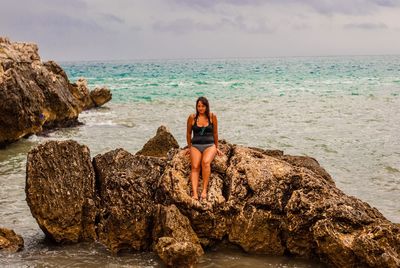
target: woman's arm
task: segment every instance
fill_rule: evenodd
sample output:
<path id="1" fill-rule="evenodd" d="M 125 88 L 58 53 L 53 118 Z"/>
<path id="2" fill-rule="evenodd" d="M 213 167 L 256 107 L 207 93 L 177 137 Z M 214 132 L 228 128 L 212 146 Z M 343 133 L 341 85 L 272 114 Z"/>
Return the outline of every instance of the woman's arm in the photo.
<path id="1" fill-rule="evenodd" d="M 193 121 L 192 123 L 193 117 L 194 116 L 190 115 L 189 116 L 187 120 L 187 131 L 186 136 L 188 149 L 189 148 L 191 147 L 191 137 L 192 127 Z"/>
<path id="2" fill-rule="evenodd" d="M 215 143 L 217 150 L 218 148 L 218 123 L 216 115 L 213 112 L 212 115 L 213 129 L 214 143 Z"/>

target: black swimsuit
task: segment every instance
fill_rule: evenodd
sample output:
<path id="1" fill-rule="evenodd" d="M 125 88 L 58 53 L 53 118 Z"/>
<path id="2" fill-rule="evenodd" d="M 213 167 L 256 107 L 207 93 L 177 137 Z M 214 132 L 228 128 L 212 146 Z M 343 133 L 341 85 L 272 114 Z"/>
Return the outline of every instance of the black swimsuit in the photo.
<path id="1" fill-rule="evenodd" d="M 213 125 L 208 117 L 208 125 L 203 127 L 199 127 L 197 124 L 197 120 L 198 118 L 196 116 L 194 125 L 192 127 L 193 134 L 192 141 L 192 146 L 193 146 L 198 149 L 201 153 L 203 153 L 205 149 L 214 145 Z"/>

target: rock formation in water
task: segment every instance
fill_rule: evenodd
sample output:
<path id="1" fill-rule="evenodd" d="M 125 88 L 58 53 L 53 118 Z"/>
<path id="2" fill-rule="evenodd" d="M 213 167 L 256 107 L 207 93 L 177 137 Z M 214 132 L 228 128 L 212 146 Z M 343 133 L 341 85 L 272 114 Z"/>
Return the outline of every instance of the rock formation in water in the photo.
<path id="1" fill-rule="evenodd" d="M 99 107 L 111 100 L 112 96 L 110 91 L 109 89 L 105 87 L 101 87 L 101 88 L 96 87 L 94 90 L 90 91 L 90 97 L 95 107 Z M 93 107 L 91 106 L 87 106 L 91 108 Z"/>
<path id="2" fill-rule="evenodd" d="M 38 53 L 38 45 L 31 43 L 17 43 L 11 42 L 6 38 L 0 37 L 0 147 L 16 141 L 21 138 L 32 134 L 39 133 L 44 129 L 74 125 L 78 124 L 78 115 L 83 110 L 102 105 L 111 98 L 111 92 L 105 88 L 99 89 L 89 92 L 85 79 L 80 79 L 75 83 L 71 83 L 63 69 L 55 61 L 42 62 Z"/>
<path id="3" fill-rule="evenodd" d="M 338 189 L 327 172 L 313 158 L 284 155 L 282 151 L 270 151 L 236 145 L 221 141 L 218 148 L 224 153 L 213 161 L 207 200 L 197 201 L 191 198 L 190 160 L 182 150 L 171 148 L 167 157 L 160 158 L 130 153 L 120 148 L 97 156 L 93 159 L 93 171 L 89 159 L 88 149 L 71 141 L 57 142 L 51 141 L 31 151 L 28 156 L 27 181 L 27 199 L 33 215 L 48 236 L 59 241 L 84 241 L 87 237 L 96 238 L 114 253 L 126 248 L 142 251 L 152 250 L 157 253 L 166 265 L 174 267 L 189 267 L 197 262 L 205 249 L 223 241 L 239 245 L 245 252 L 274 255 L 287 255 L 305 258 L 316 259 L 335 267 L 400 267 L 400 225 L 390 222 L 376 209 L 354 197 L 348 196 Z M 32 203 L 32 195 L 38 200 Z M 96 180 L 92 184 L 93 172 Z"/>
<path id="4" fill-rule="evenodd" d="M 22 237 L 14 232 L 15 231 L 6 228 L 0 227 L 0 251 L 6 251 L 12 253 L 22 250 L 24 246 L 24 242 Z"/>
<path id="5" fill-rule="evenodd" d="M 95 184 L 95 177 L 88 146 L 80 145 L 74 141 L 55 141 L 43 144 L 31 150 L 28 156 L 26 169 L 29 176 L 26 182 L 26 199 L 29 206 L 39 225 L 46 235 L 53 240 L 62 243 L 96 240 L 97 236 L 95 230 L 95 218 L 97 209 L 96 205 Z"/>
<path id="6" fill-rule="evenodd" d="M 179 148 L 179 144 L 173 136 L 165 126 L 160 126 L 157 130 L 156 135 L 147 142 L 140 151 L 139 150 L 136 154 L 140 155 L 160 157 L 166 157 L 170 149 L 175 148 Z"/>

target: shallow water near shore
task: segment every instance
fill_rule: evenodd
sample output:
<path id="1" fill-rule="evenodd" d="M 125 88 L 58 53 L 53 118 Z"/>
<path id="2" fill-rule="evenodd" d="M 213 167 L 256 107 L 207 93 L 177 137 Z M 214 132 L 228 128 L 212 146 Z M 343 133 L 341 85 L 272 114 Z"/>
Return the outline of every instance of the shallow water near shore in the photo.
<path id="1" fill-rule="evenodd" d="M 25 243 L 25 250 L 14 255 L 0 253 L 0 266 L 77 267 L 103 266 L 112 267 L 162 267 L 158 257 L 149 253 L 138 254 L 128 253 L 111 255 L 99 244 L 80 244 L 61 247 L 44 242 L 44 236 L 31 215 L 25 200 L 25 168 L 27 152 L 41 142 L 52 140 L 74 139 L 90 148 L 92 157 L 120 147 L 134 153 L 140 149 L 148 139 L 155 135 L 157 127 L 166 124 L 181 146 L 185 146 L 185 132 L 187 116 L 194 111 L 194 102 L 199 95 L 208 96 L 212 109 L 218 116 L 220 138 L 232 143 L 269 149 L 283 150 L 287 154 L 312 156 L 331 174 L 337 186 L 347 194 L 355 196 L 377 208 L 391 221 L 400 223 L 400 138 L 400 56 L 356 57 L 282 58 L 256 59 L 152 61 L 122 62 L 75 62 L 61 63 L 72 82 L 82 76 L 87 78 L 90 87 L 106 85 L 112 90 L 113 100 L 103 107 L 81 113 L 79 119 L 85 125 L 53 131 L 45 137 L 35 135 L 11 145 L 0 152 L 0 225 L 14 230 L 23 236 Z M 319 263 L 296 260 L 291 258 L 247 255 L 236 249 L 229 248 L 206 252 L 198 267 L 323 267 Z"/>

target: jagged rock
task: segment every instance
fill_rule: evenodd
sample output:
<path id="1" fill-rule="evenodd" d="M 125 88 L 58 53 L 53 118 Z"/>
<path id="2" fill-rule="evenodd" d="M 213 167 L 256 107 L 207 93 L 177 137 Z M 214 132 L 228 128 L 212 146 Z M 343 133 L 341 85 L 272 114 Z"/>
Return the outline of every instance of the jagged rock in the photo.
<path id="1" fill-rule="evenodd" d="M 324 178 L 325 180 L 334 185 L 335 185 L 334 181 L 324 168 L 320 166 L 317 160 L 311 157 L 303 156 L 297 156 L 283 155 L 279 158 L 289 163 L 294 166 L 300 167 L 304 167 L 310 170 Z"/>
<path id="2" fill-rule="evenodd" d="M 5 251 L 9 252 L 14 253 L 23 249 L 24 245 L 24 241 L 22 237 L 14 232 L 15 231 L 6 228 L 0 227 L 0 251 Z"/>
<path id="3" fill-rule="evenodd" d="M 168 237 L 161 237 L 158 241 L 155 249 L 163 262 L 169 267 L 175 267 L 179 268 L 192 267 L 198 260 L 198 247 L 192 243 L 186 242 L 177 242 L 174 238 Z"/>
<path id="4" fill-rule="evenodd" d="M 125 247 L 137 250 L 155 250 L 168 266 L 192 266 L 202 253 L 199 244 L 206 247 L 222 242 L 229 242 L 240 246 L 247 252 L 261 254 L 280 255 L 287 254 L 304 258 L 317 259 L 335 267 L 400 267 L 400 225 L 391 223 L 376 209 L 354 197 L 348 196 L 338 189 L 331 178 L 315 159 L 309 157 L 287 156 L 283 152 L 238 146 L 220 140 L 219 149 L 224 153 L 213 161 L 207 199 L 198 201 L 191 198 L 190 167 L 190 157 L 181 150 L 170 150 L 168 156 L 162 158 L 134 155 L 120 149 L 96 156 L 94 160 L 99 202 L 96 225 L 99 235 L 99 240 L 115 253 Z M 28 158 L 28 167 L 40 166 L 38 174 L 46 173 L 43 168 L 50 170 L 60 165 L 67 165 L 64 161 L 57 162 L 44 157 L 41 162 L 29 163 L 33 160 Z M 78 167 L 69 165 L 70 173 Z"/>
<path id="5" fill-rule="evenodd" d="M 282 216 L 278 215 L 266 210 L 258 209 L 253 206 L 248 206 L 239 212 L 233 220 L 229 233 L 229 241 L 242 247 L 246 252 L 255 253 L 260 253 L 278 256 L 283 255 L 285 248 L 282 239 L 280 238 L 281 232 L 281 223 L 283 220 Z"/>
<path id="6" fill-rule="evenodd" d="M 400 248 L 400 224 L 381 223 L 379 224 L 373 224 L 366 227 L 355 237 L 353 245 L 354 245 L 353 249 L 356 255 L 365 261 L 370 267 L 400 267 L 400 260 L 399 256 Z"/>
<path id="7" fill-rule="evenodd" d="M 77 84 L 71 84 L 62 68 L 53 61 L 46 62 L 42 63 L 38 52 L 38 48 L 36 44 L 28 43 L 17 43 L 11 42 L 6 38 L 0 38 L 0 147 L 13 142 L 21 138 L 32 134 L 39 133 L 44 129 L 59 127 L 72 126 L 78 124 L 78 116 L 80 112 L 88 107 L 93 107 L 94 105 L 87 88 L 85 81 L 78 81 Z"/>
<path id="8" fill-rule="evenodd" d="M 31 150 L 28 155 L 27 163 L 26 186 L 26 199 L 33 215 L 40 227 L 48 237 L 57 242 L 69 242 L 88 241 L 96 239 L 95 224 L 96 208 L 95 204 L 96 200 L 94 185 L 94 173 L 89 150 L 87 146 L 81 145 L 74 141 L 49 141 Z"/>
<path id="9" fill-rule="evenodd" d="M 142 155 L 160 157 L 166 157 L 169 150 L 175 148 L 179 148 L 179 146 L 176 140 L 173 136 L 165 126 L 160 126 L 157 130 L 156 136 L 152 138 L 145 144 L 141 150 L 137 152 L 138 155 Z"/>
<path id="10" fill-rule="evenodd" d="M 108 88 L 102 87 L 100 88 L 96 88 L 90 92 L 90 97 L 94 106 L 98 107 L 101 106 L 111 100 L 112 96 L 111 92 Z"/>
<path id="11" fill-rule="evenodd" d="M 54 61 L 50 61 L 52 60 L 45 62 L 43 62 L 43 66 L 47 68 L 48 70 L 56 75 L 60 76 L 67 81 L 70 82 L 67 76 L 67 75 L 63 69 Z"/>
<path id="12" fill-rule="evenodd" d="M 163 171 L 165 164 L 165 160 L 138 155 L 133 155 L 122 149 L 118 149 L 102 155 L 98 155 L 94 158 L 93 162 L 97 178 L 99 199 L 100 199 L 99 210 L 98 230 L 99 240 L 113 252 L 117 252 L 122 249 L 127 248 L 132 248 L 136 250 L 147 250 L 151 248 L 151 239 L 152 223 L 154 216 L 154 197 L 157 189 L 158 181 Z"/>
<path id="13" fill-rule="evenodd" d="M 166 207 L 158 204 L 153 232 L 153 240 L 155 244 L 154 249 L 166 265 L 173 267 L 191 267 L 198 262 L 198 258 L 204 253 L 199 240 L 196 234 L 193 230 L 187 217 L 182 215 L 175 205 L 173 205 Z"/>
<path id="14" fill-rule="evenodd" d="M 81 111 L 82 110 L 86 110 L 94 107 L 95 105 L 91 97 L 90 98 L 90 93 L 87 85 L 87 81 L 83 78 L 79 78 L 76 82 L 69 85 L 69 89 L 70 91 L 78 102 L 79 102 Z"/>

